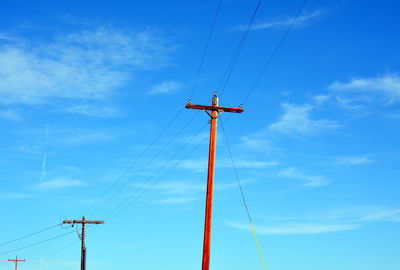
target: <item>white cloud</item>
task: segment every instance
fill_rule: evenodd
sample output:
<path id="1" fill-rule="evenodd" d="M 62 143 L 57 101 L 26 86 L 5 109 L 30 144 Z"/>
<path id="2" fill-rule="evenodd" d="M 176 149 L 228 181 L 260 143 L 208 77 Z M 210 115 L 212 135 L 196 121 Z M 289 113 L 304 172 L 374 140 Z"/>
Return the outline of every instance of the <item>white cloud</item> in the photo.
<path id="1" fill-rule="evenodd" d="M 0 47 L 0 103 L 7 104 L 24 104 L 31 105 L 48 103 L 55 100 L 65 99 L 84 100 L 97 100 L 106 98 L 115 93 L 117 89 L 131 79 L 134 71 L 138 69 L 154 69 L 162 66 L 168 50 L 161 40 L 156 38 L 153 34 L 147 31 L 136 33 L 130 33 L 110 27 L 98 27 L 100 28 L 86 30 L 54 37 L 50 40 L 43 41 L 39 43 L 29 42 L 29 46 L 24 41 L 18 40 L 14 42 L 10 42 Z"/>
<path id="2" fill-rule="evenodd" d="M 238 168 L 254 169 L 255 168 L 264 168 L 278 165 L 278 161 L 258 161 L 254 160 L 236 159 L 235 162 L 235 166 Z M 205 171 L 208 165 L 208 159 L 194 159 L 192 160 L 186 160 L 180 163 L 178 166 L 180 168 L 197 171 Z M 229 159 L 219 159 L 216 163 L 216 168 L 232 168 L 232 161 Z"/>
<path id="3" fill-rule="evenodd" d="M 347 104 L 362 103 L 369 103 L 379 101 L 383 101 L 384 105 L 390 105 L 400 101 L 400 77 L 397 73 L 393 73 L 382 76 L 367 78 L 353 78 L 346 82 L 341 82 L 337 81 L 329 85 L 329 89 L 333 90 L 339 97 L 341 101 Z"/>
<path id="4" fill-rule="evenodd" d="M 206 189 L 206 180 L 202 183 L 196 182 L 188 182 L 184 180 L 179 181 L 171 181 L 160 183 L 153 185 L 134 184 L 133 187 L 142 187 L 150 190 L 159 191 L 160 193 L 167 194 L 183 195 L 187 196 L 188 194 L 192 194 L 200 192 L 204 192 Z M 215 191 L 221 191 L 238 187 L 238 184 L 235 182 L 231 182 L 227 183 L 216 183 L 214 186 Z M 242 185 L 248 184 L 251 181 L 242 181 Z"/>
<path id="5" fill-rule="evenodd" d="M 254 24 L 251 28 L 251 30 L 258 30 L 274 28 L 278 28 L 290 26 L 293 23 L 294 17 L 290 17 L 282 20 L 278 20 L 272 21 L 262 22 Z M 320 9 L 310 13 L 299 16 L 296 20 L 295 26 L 303 26 L 320 17 L 325 13 L 325 11 L 321 9 Z M 236 27 L 233 29 L 239 30 L 243 30 L 243 31 L 247 29 L 247 25 L 243 25 Z"/>
<path id="6" fill-rule="evenodd" d="M 281 171 L 277 174 L 281 177 L 288 178 L 292 178 L 296 179 L 305 180 L 305 183 L 301 185 L 303 186 L 310 187 L 318 187 L 328 185 L 330 181 L 325 178 L 325 177 L 317 175 L 310 175 L 303 172 L 297 169 L 293 168 L 288 168 Z"/>
<path id="7" fill-rule="evenodd" d="M 194 201 L 197 199 L 194 197 L 170 197 L 172 198 L 168 198 L 161 200 L 156 201 L 155 203 L 160 204 L 174 204 L 172 205 L 179 204 L 186 204 L 190 202 Z"/>
<path id="8" fill-rule="evenodd" d="M 334 159 L 336 160 L 335 163 L 346 165 L 361 165 L 368 164 L 373 162 L 375 161 L 366 156 L 348 156 L 346 157 L 341 157 Z"/>
<path id="9" fill-rule="evenodd" d="M 60 108 L 55 111 L 75 114 L 79 114 L 88 116 L 93 117 L 102 117 L 100 118 L 113 117 L 119 116 L 122 114 L 115 108 L 111 107 L 107 105 L 103 105 L 95 104 L 97 105 L 85 104 L 79 104 L 81 105 L 67 106 L 61 109 Z"/>
<path id="10" fill-rule="evenodd" d="M 58 178 L 53 180 L 37 183 L 39 184 L 34 185 L 34 188 L 40 190 L 52 190 L 68 188 L 85 186 L 86 184 L 83 182 L 79 180 L 74 180 L 62 178 Z"/>
<path id="11" fill-rule="evenodd" d="M 400 208 L 395 208 L 363 206 L 361 207 L 347 207 L 328 212 L 323 215 L 313 215 L 303 214 L 296 217 L 290 216 L 292 217 L 267 218 L 269 226 L 256 226 L 256 229 L 259 234 L 315 234 L 332 232 L 336 231 L 351 230 L 357 229 L 371 222 L 400 222 Z M 227 221 L 227 225 L 236 228 L 246 230 L 250 229 L 249 225 Z"/>
<path id="12" fill-rule="evenodd" d="M 181 88 L 181 85 L 178 83 L 174 81 L 164 81 L 157 85 L 152 88 L 149 92 L 149 94 L 155 95 L 156 94 L 169 94 L 178 92 Z"/>
<path id="13" fill-rule="evenodd" d="M 255 226 L 257 233 L 263 235 L 277 235 L 300 234 L 317 234 L 333 232 L 339 231 L 352 230 L 356 229 L 361 226 L 357 224 L 334 224 L 312 223 L 296 223 L 294 224 L 282 224 L 274 226 Z M 249 225 L 234 223 L 235 222 L 226 221 L 227 225 L 236 228 L 244 230 L 250 230 Z"/>
<path id="14" fill-rule="evenodd" d="M 284 113 L 278 121 L 269 125 L 267 130 L 290 135 L 297 135 L 314 134 L 321 131 L 328 129 L 335 129 L 340 126 L 335 122 L 327 120 L 316 120 L 311 118 L 311 113 L 317 106 L 312 104 L 300 105 L 296 105 L 285 103 L 282 106 L 284 110 Z"/>

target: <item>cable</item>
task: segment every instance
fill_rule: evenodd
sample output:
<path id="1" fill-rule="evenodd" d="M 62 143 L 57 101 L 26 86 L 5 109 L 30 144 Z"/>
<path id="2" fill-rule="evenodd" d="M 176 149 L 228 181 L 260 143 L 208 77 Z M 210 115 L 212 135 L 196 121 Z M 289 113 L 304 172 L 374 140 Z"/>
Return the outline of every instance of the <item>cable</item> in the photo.
<path id="1" fill-rule="evenodd" d="M 58 223 L 60 224 L 53 225 L 46 228 L 40 230 L 23 236 L 18 238 L 1 243 L 0 246 L 3 246 L 8 244 L 22 239 L 27 238 L 34 235 L 44 232 L 58 226 L 62 225 L 62 223 Z"/>
<path id="2" fill-rule="evenodd" d="M 119 175 L 107 189 L 103 192 L 99 198 L 86 209 L 85 213 L 86 213 L 90 210 L 109 192 L 110 192 L 113 187 L 119 182 L 138 161 L 155 143 L 165 132 L 177 119 L 183 111 L 184 109 L 183 107 L 172 119 L 164 128 L 153 140 L 139 155 L 123 172 L 123 173 Z"/>
<path id="3" fill-rule="evenodd" d="M 163 169 L 184 149 L 189 145 L 189 143 L 195 139 L 205 127 L 207 125 L 204 125 L 197 131 L 196 135 L 192 137 L 189 141 L 189 142 L 184 145 L 168 159 L 168 161 L 164 163 L 165 164 L 161 167 L 150 177 L 140 186 L 133 191 L 128 197 L 108 214 L 102 219 L 110 219 L 112 218 L 121 212 L 127 207 L 129 206 L 129 202 L 131 198 L 137 194 L 140 190 L 144 189 L 144 186 L 150 182 L 159 172 Z M 175 164 L 175 168 L 177 165 L 179 164 Z M 138 197 L 134 199 L 136 200 Z"/>
<path id="4" fill-rule="evenodd" d="M 258 84 L 265 72 L 269 67 L 272 62 L 272 61 L 285 40 L 295 24 L 299 16 L 303 10 L 308 1 L 309 0 L 304 0 L 301 5 L 291 23 L 283 35 L 275 48 L 270 56 L 267 60 L 266 63 L 261 71 L 257 77 L 255 81 L 245 97 L 243 102 L 241 104 L 245 104 L 252 93 Z"/>
<path id="5" fill-rule="evenodd" d="M 197 89 L 198 79 L 199 81 L 200 74 L 202 70 L 205 60 L 209 45 L 212 35 L 213 34 L 216 22 L 220 9 L 222 1 L 223 0 L 219 0 L 218 4 L 214 17 L 208 36 L 201 58 L 200 64 L 196 74 L 194 86 L 193 86 L 189 100 L 191 100 L 192 99 L 194 94 Z"/>
<path id="6" fill-rule="evenodd" d="M 116 196 L 118 194 L 123 191 L 126 186 L 142 172 L 143 172 L 145 168 L 146 168 L 167 148 L 181 133 L 188 125 L 193 119 L 197 117 L 197 115 L 193 115 L 178 131 L 162 148 L 162 149 L 155 154 L 145 165 L 141 167 L 139 171 L 135 173 L 135 175 L 122 185 L 103 205 L 104 206 L 110 203 Z"/>
<path id="7" fill-rule="evenodd" d="M 219 84 L 218 90 L 220 91 L 220 96 L 222 95 L 224 91 L 229 80 L 233 70 L 236 64 L 247 37 L 255 18 L 258 11 L 263 0 L 259 0 L 255 9 L 251 17 L 244 33 L 235 51 L 230 63 L 229 63 L 228 67 Z"/>
<path id="8" fill-rule="evenodd" d="M 265 261 L 262 252 L 260 244 L 258 240 L 258 239 L 255 228 L 253 224 L 252 220 L 248 206 L 239 177 L 238 171 L 234 161 L 230 146 L 227 137 L 223 123 L 222 119 L 220 119 L 220 121 L 224 136 L 226 144 L 232 164 L 236 177 L 237 182 L 239 187 L 242 199 L 247 215 L 250 226 L 260 257 L 264 270 L 266 270 L 267 269 Z"/>
<path id="9" fill-rule="evenodd" d="M 37 242 L 34 243 L 23 247 L 19 248 L 4 252 L 0 253 L 0 255 L 2 255 L 10 253 L 24 249 L 34 246 L 40 245 L 40 244 L 57 239 L 70 234 L 75 233 L 75 232 L 73 229 L 72 231 L 56 236 L 48 239 Z"/>

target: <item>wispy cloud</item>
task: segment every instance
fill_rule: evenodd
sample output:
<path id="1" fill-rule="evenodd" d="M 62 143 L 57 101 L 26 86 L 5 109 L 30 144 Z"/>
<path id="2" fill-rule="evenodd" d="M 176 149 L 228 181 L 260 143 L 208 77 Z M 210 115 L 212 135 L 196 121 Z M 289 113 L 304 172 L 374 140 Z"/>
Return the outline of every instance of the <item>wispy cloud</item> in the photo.
<path id="1" fill-rule="evenodd" d="M 400 208 L 375 207 L 367 206 L 361 207 L 351 207 L 329 211 L 323 215 L 311 215 L 306 214 L 296 217 L 291 217 L 269 218 L 268 221 L 269 225 L 265 226 L 256 226 L 256 229 L 259 234 L 313 234 L 328 233 L 338 231 L 354 230 L 360 228 L 368 223 L 375 222 L 400 222 Z M 249 225 L 235 222 L 227 221 L 226 224 L 232 227 L 244 230 L 250 230 Z"/>
<path id="2" fill-rule="evenodd" d="M 369 164 L 374 162 L 374 160 L 373 160 L 367 156 L 347 156 L 345 157 L 337 157 L 334 162 L 338 164 L 347 165 L 360 165 Z"/>
<path id="3" fill-rule="evenodd" d="M 279 164 L 276 160 L 269 161 L 251 160 L 239 159 L 235 159 L 235 166 L 238 168 L 249 169 L 260 168 L 264 168 L 278 165 Z M 180 168 L 197 171 L 204 171 L 207 167 L 207 159 L 195 159 L 193 160 L 186 160 L 180 163 L 178 166 Z M 221 160 L 217 160 L 216 164 L 217 168 L 232 168 L 232 163 L 230 159 L 223 159 Z"/>
<path id="4" fill-rule="evenodd" d="M 182 87 L 180 83 L 173 81 L 165 81 L 153 87 L 152 88 L 149 92 L 149 94 L 153 95 L 162 94 L 169 94 L 178 92 L 181 88 Z"/>
<path id="5" fill-rule="evenodd" d="M 294 17 L 289 17 L 280 20 L 268 21 L 256 23 L 251 27 L 251 30 L 258 30 L 276 28 L 286 27 L 291 25 L 293 23 Z M 296 26 L 303 26 L 308 24 L 320 17 L 326 13 L 326 10 L 319 9 L 312 12 L 304 14 L 300 16 L 296 19 Z M 247 25 L 241 25 L 236 27 L 235 26 L 234 30 L 241 30 L 243 31 L 247 29 Z"/>
<path id="6" fill-rule="evenodd" d="M 85 186 L 87 184 L 79 180 L 74 180 L 62 178 L 56 178 L 56 179 L 38 183 L 39 184 L 34 185 L 34 188 L 38 190 L 54 190 L 68 188 Z"/>
<path id="7" fill-rule="evenodd" d="M 361 226 L 357 224 L 331 224 L 309 223 L 297 223 L 295 224 L 282 224 L 274 226 L 255 226 L 257 233 L 263 235 L 278 235 L 301 234 L 317 234 L 333 232 L 351 230 L 357 229 Z M 236 223 L 228 221 L 227 220 L 226 224 L 232 227 L 244 230 L 250 230 L 249 225 Z"/>
<path id="8" fill-rule="evenodd" d="M 282 106 L 284 110 L 283 114 L 277 122 L 273 123 L 268 126 L 268 130 L 289 135 L 302 135 L 313 134 L 329 129 L 336 129 L 340 126 L 336 122 L 328 120 L 314 119 L 311 116 L 312 111 L 318 106 L 313 104 L 297 105 L 285 103 Z"/>
<path id="9" fill-rule="evenodd" d="M 361 77 L 353 78 L 346 82 L 337 81 L 330 84 L 328 88 L 334 91 L 342 103 L 355 106 L 359 103 L 370 103 L 380 101 L 384 105 L 390 105 L 400 101 L 400 76 L 396 73 L 392 73 L 386 75 L 374 77 Z"/>
<path id="10" fill-rule="evenodd" d="M 108 105 L 106 104 L 101 105 L 97 104 L 78 104 L 80 105 L 66 106 L 61 109 L 59 108 L 55 110 L 55 112 L 68 113 L 75 114 L 79 114 L 87 116 L 94 117 L 104 118 L 121 116 L 122 115 L 120 111 L 116 108 Z"/>
<path id="11" fill-rule="evenodd" d="M 194 197 L 171 197 L 169 198 L 168 198 L 156 201 L 153 203 L 160 204 L 170 204 L 174 205 L 179 204 L 187 204 L 187 203 L 195 201 L 197 199 Z"/>
<path id="12" fill-rule="evenodd" d="M 168 49 L 164 42 L 149 31 L 132 33 L 111 27 L 102 27 L 87 29 L 63 35 L 55 36 L 51 39 L 40 42 L 26 42 L 22 40 L 16 40 L 0 47 L 0 102 L 4 104 L 24 104 L 31 105 L 48 103 L 52 100 L 99 100 L 109 97 L 120 87 L 132 78 L 132 72 L 138 69 L 155 69 L 164 65 Z"/>
<path id="13" fill-rule="evenodd" d="M 313 175 L 307 174 L 295 168 L 286 168 L 288 169 L 281 170 L 278 174 L 278 176 L 285 178 L 287 178 L 298 179 L 306 181 L 302 185 L 302 186 L 309 187 L 318 187 L 328 185 L 330 181 L 324 177 L 319 175 Z"/>
<path id="14" fill-rule="evenodd" d="M 160 192 L 161 194 L 178 195 L 183 195 L 186 197 L 193 197 L 191 196 L 187 196 L 193 194 L 203 192 L 206 190 L 206 183 L 193 182 L 193 181 L 189 182 L 184 180 L 180 181 L 173 180 L 157 184 L 148 186 L 149 185 L 135 184 L 132 186 L 137 187 L 144 187 L 147 189 Z M 230 182 L 228 183 L 216 183 L 214 187 L 215 190 L 218 191 L 229 190 L 227 189 L 237 188 L 237 182 Z M 242 181 L 242 186 L 247 184 L 251 181 Z M 180 196 L 172 196 L 176 198 Z"/>

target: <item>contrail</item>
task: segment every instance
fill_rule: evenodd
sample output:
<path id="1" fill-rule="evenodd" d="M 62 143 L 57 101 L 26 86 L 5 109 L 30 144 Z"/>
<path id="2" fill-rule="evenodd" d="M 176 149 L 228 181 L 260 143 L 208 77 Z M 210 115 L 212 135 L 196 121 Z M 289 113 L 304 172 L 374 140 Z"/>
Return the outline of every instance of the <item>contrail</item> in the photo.
<path id="1" fill-rule="evenodd" d="M 46 161 L 47 163 L 47 154 L 46 147 L 47 149 L 48 132 L 48 123 L 46 126 L 45 137 L 44 144 L 42 167 L 42 172 L 40 177 L 40 181 L 43 181 L 47 174 Z"/>

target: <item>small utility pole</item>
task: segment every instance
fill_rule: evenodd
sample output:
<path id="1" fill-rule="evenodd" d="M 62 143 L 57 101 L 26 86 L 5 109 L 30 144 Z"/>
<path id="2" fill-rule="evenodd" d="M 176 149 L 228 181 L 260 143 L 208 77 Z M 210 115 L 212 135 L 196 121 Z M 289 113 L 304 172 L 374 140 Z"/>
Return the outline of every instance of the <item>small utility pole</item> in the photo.
<path id="1" fill-rule="evenodd" d="M 214 93 L 211 106 L 207 105 L 201 105 L 191 104 L 189 100 L 185 108 L 192 109 L 197 109 L 206 111 L 211 118 L 210 123 L 209 157 L 208 162 L 208 174 L 207 185 L 206 202 L 205 217 L 204 234 L 203 249 L 202 270 L 209 270 L 210 260 L 211 239 L 212 219 L 213 197 L 214 182 L 215 160 L 216 156 L 217 128 L 218 117 L 224 112 L 241 113 L 244 111 L 242 107 L 234 108 L 222 107 L 218 106 L 219 100 L 216 93 Z"/>
<path id="2" fill-rule="evenodd" d="M 8 261 L 11 261 L 15 263 L 15 270 L 18 270 L 18 263 L 21 262 L 25 262 L 26 260 L 25 259 L 21 260 L 18 259 L 18 257 L 17 255 L 15 259 L 8 259 Z"/>
<path id="3" fill-rule="evenodd" d="M 96 220 L 86 220 L 86 217 L 84 216 L 83 215 L 82 220 L 64 220 L 63 223 L 66 224 L 82 224 L 81 243 L 81 270 L 86 270 L 86 246 L 85 242 L 86 230 L 86 224 L 104 224 L 104 221 Z"/>

